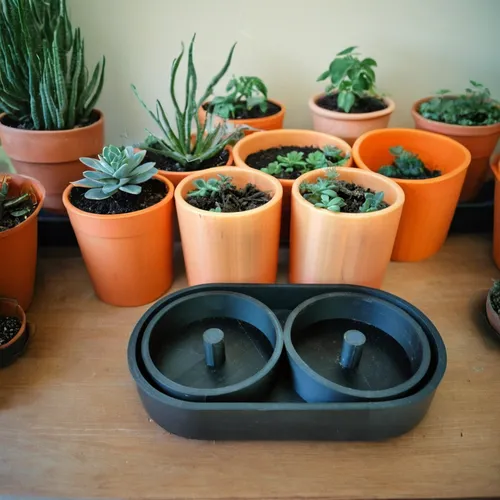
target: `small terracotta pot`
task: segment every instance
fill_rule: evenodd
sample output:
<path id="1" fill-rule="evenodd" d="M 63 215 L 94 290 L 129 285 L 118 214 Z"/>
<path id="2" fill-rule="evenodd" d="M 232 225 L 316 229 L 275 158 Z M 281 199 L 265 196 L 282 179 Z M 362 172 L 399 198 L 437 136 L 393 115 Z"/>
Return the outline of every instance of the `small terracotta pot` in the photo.
<path id="1" fill-rule="evenodd" d="M 492 171 L 495 179 L 494 211 L 494 222 L 493 245 L 493 258 L 496 265 L 500 270 L 500 155 L 495 158 L 495 159 L 491 166 Z"/>
<path id="2" fill-rule="evenodd" d="M 99 120 L 88 127 L 76 128 L 71 130 L 53 131 L 37 131 L 17 129 L 3 124 L 4 115 L 0 115 L 0 139 L 5 152 L 10 158 L 17 173 L 35 178 L 41 182 L 47 193 L 44 210 L 55 213 L 66 214 L 62 201 L 62 194 L 67 185 L 71 182 L 82 177 L 83 171 L 86 167 L 79 161 L 79 157 L 95 157 L 102 151 L 104 144 L 104 119 L 101 111 L 95 110 L 99 115 Z"/>
<path id="3" fill-rule="evenodd" d="M 172 233 L 172 222 L 174 186 L 169 180 L 155 174 L 154 178 L 164 182 L 168 191 L 164 199 L 149 208 L 128 214 L 108 215 L 91 214 L 78 209 L 69 201 L 69 195 L 74 186 L 69 185 L 63 193 L 63 201 L 66 208 L 96 294 L 104 302 L 116 306 L 131 307 L 144 305 L 154 301 L 166 293 L 172 284 L 173 276 L 172 254 L 173 250 Z"/>
<path id="4" fill-rule="evenodd" d="M 458 142 L 467 148 L 471 154 L 471 163 L 468 169 L 462 191 L 460 195 L 459 201 L 464 202 L 474 199 L 478 194 L 485 181 L 489 171 L 489 165 L 490 157 L 494 150 L 500 136 L 500 123 L 484 126 L 469 126 L 453 125 L 427 119 L 421 116 L 418 111 L 421 104 L 433 98 L 428 97 L 415 102 L 412 108 L 412 114 L 416 128 L 444 135 Z"/>
<path id="5" fill-rule="evenodd" d="M 264 131 L 282 129 L 286 110 L 285 106 L 280 102 L 269 99 L 268 101 L 280 107 L 280 111 L 276 114 L 260 118 L 227 120 L 230 123 L 236 126 L 246 125 Z M 201 123 L 204 124 L 206 119 L 207 113 L 203 106 L 199 108 L 198 115 Z M 223 122 L 223 119 L 215 115 L 213 119 L 213 123 L 216 124 Z M 256 131 L 249 130 L 245 131 L 245 135 L 253 134 Z"/>
<path id="6" fill-rule="evenodd" d="M 24 351 L 28 337 L 26 316 L 24 310 L 15 299 L 5 298 L 0 298 L 0 316 L 17 317 L 21 322 L 21 326 L 17 334 L 6 344 L 0 346 L 0 369 L 8 366 L 20 356 Z"/>
<path id="7" fill-rule="evenodd" d="M 491 289 L 488 293 L 486 301 L 486 312 L 488 321 L 493 329 L 500 335 L 500 319 L 499 315 L 495 312 L 491 304 Z"/>
<path id="8" fill-rule="evenodd" d="M 190 286 L 207 283 L 275 283 L 277 274 L 281 208 L 283 192 L 280 182 L 273 177 L 255 170 L 245 170 L 233 167 L 219 167 L 194 174 L 182 181 L 174 191 L 188 281 Z M 197 209 L 184 201 L 189 192 L 196 188 L 192 183 L 197 179 L 209 179 L 221 174 L 232 177 L 233 183 L 240 188 L 248 183 L 255 184 L 258 189 L 271 193 L 273 198 L 265 205 L 253 210 L 237 213 L 216 213 Z"/>
<path id="9" fill-rule="evenodd" d="M 429 168 L 441 170 L 442 176 L 421 180 L 394 179 L 404 190 L 406 199 L 392 257 L 396 261 L 418 261 L 428 258 L 439 251 L 446 239 L 453 217 L 471 157 L 469 151 L 459 143 L 442 135 L 414 129 L 383 129 L 366 133 L 357 140 L 353 148 L 353 155 L 356 165 L 360 168 L 377 172 L 381 166 L 392 164 L 393 157 L 389 151 L 391 147 L 400 146 L 418 155 Z"/>
<path id="10" fill-rule="evenodd" d="M 194 172 L 176 172 L 172 171 L 158 170 L 158 174 L 163 177 L 169 180 L 175 187 L 184 179 L 194 173 L 204 172 L 206 171 L 210 171 L 213 169 L 209 169 L 201 170 Z M 233 166 L 233 151 L 231 146 L 227 146 L 225 149 L 229 152 L 229 157 L 225 166 Z"/>
<path id="11" fill-rule="evenodd" d="M 33 214 L 25 221 L 11 229 L 0 233 L 0 254 L 3 265 L 0 274 L 0 297 L 9 297 L 17 300 L 23 310 L 28 310 L 33 298 L 36 270 L 38 237 L 38 215 L 44 203 L 45 195 L 45 189 L 37 180 L 24 176 L 9 173 L 10 180 L 9 187 L 9 197 L 19 195 L 23 189 L 29 185 L 34 189 L 38 200 L 38 204 Z"/>
<path id="12" fill-rule="evenodd" d="M 368 113 L 346 113 L 328 110 L 321 107 L 315 103 L 326 94 L 322 93 L 313 97 L 309 100 L 309 106 L 313 119 L 313 127 L 316 131 L 330 134 L 340 138 L 352 145 L 358 137 L 369 131 L 388 127 L 391 116 L 395 109 L 395 105 L 394 101 L 386 97 L 382 100 L 389 106 L 385 109 Z"/>
<path id="13" fill-rule="evenodd" d="M 383 190 L 385 201 L 391 206 L 378 212 L 353 214 L 349 213 L 334 213 L 318 208 L 303 198 L 300 192 L 300 185 L 305 182 L 312 183 L 326 174 L 322 171 L 315 171 L 305 174 L 296 180 L 292 189 L 292 207 L 289 279 L 291 283 L 310 284 L 352 284 L 380 288 L 391 257 L 405 198 L 403 190 L 393 181 L 381 175 L 355 168 L 338 167 L 339 180 L 345 180 L 378 192 Z"/>

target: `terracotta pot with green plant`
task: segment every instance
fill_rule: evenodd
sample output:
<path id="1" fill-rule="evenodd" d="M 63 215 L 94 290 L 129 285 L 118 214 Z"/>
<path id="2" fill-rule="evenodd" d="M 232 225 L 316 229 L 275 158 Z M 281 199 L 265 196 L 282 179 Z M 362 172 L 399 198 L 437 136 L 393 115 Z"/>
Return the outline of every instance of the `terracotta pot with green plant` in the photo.
<path id="1" fill-rule="evenodd" d="M 309 105 L 313 119 L 313 130 L 330 134 L 340 138 L 352 145 L 357 138 L 368 131 L 387 127 L 396 105 L 390 98 L 380 96 L 377 92 L 375 85 L 376 77 L 374 69 L 377 65 L 376 61 L 371 58 L 360 59 L 355 51 L 357 47 L 353 46 L 345 49 L 337 54 L 334 60 L 330 63 L 329 68 L 318 77 L 318 81 L 330 80 L 325 92 L 310 98 Z"/>
<path id="2" fill-rule="evenodd" d="M 490 91 L 478 82 L 471 81 L 471 87 L 466 89 L 465 93 L 460 95 L 448 95 L 448 90 L 440 90 L 436 96 L 419 100 L 413 105 L 412 114 L 416 128 L 448 136 L 469 149 L 472 158 L 460 197 L 461 202 L 471 201 L 477 196 L 487 177 L 489 170 L 490 159 L 500 136 L 500 102 L 491 98 Z"/>
<path id="3" fill-rule="evenodd" d="M 102 113 L 94 108 L 101 93 L 104 81 L 105 59 L 98 63 L 90 75 L 85 63 L 84 42 L 79 28 L 73 30 L 66 8 L 66 0 L 5 0 L 0 15 L 0 109 L 3 113 L 0 117 L 0 138 L 4 149 L 18 173 L 34 177 L 42 183 L 46 190 L 47 196 L 44 208 L 51 212 L 65 213 L 61 200 L 62 192 L 70 181 L 82 174 L 81 156 L 94 156 L 102 150 L 104 138 L 104 122 Z"/>
<path id="4" fill-rule="evenodd" d="M 45 197 L 45 190 L 39 182 L 31 178 L 14 174 L 0 174 L 0 255 L 3 265 L 0 274 L 0 297 L 8 297 L 16 300 L 24 310 L 28 310 L 33 298 L 37 259 L 37 219 Z"/>
<path id="5" fill-rule="evenodd" d="M 216 122 L 227 120 L 236 126 L 245 126 L 249 127 L 245 132 L 245 136 L 258 131 L 265 131 L 283 128 L 285 113 L 285 106 L 280 102 L 268 99 L 268 88 L 260 78 L 253 76 L 243 76 L 239 77 L 233 76 L 226 87 L 227 94 L 223 96 L 216 96 L 202 105 L 199 109 L 199 118 L 202 124 L 207 120 L 207 114 L 213 114 Z"/>
<path id="6" fill-rule="evenodd" d="M 83 157 L 81 162 L 93 170 L 84 172 L 84 178 L 67 187 L 63 195 L 63 200 L 66 207 L 97 296 L 103 301 L 112 305 L 128 307 L 145 305 L 161 297 L 170 288 L 172 281 L 172 220 L 174 187 L 168 179 L 157 175 L 157 170 L 152 162 L 143 163 L 146 151 L 135 152 L 133 147 L 120 148 L 115 146 L 104 147 L 98 160 Z"/>
<path id="7" fill-rule="evenodd" d="M 181 106 L 176 93 L 176 82 L 178 70 L 184 56 L 184 44 L 179 55 L 173 62 L 170 77 L 170 95 L 174 116 L 168 116 L 161 102 L 156 100 L 156 112 L 151 111 L 139 95 L 137 88 L 132 84 L 132 89 L 141 104 L 162 132 L 161 137 L 148 131 L 149 135 L 138 147 L 147 151 L 146 161 L 155 161 L 160 175 L 167 177 L 175 186 L 191 173 L 223 165 L 233 165 L 231 146 L 244 136 L 243 129 L 232 126 L 225 121 L 215 123 L 211 114 L 203 124 L 199 119 L 198 110 L 212 93 L 214 88 L 227 71 L 230 65 L 235 47 L 233 46 L 223 67 L 211 80 L 201 97 L 197 97 L 197 76 L 193 56 L 195 40 L 194 35 L 189 45 L 186 78 L 183 86 L 187 91 L 184 106 Z"/>

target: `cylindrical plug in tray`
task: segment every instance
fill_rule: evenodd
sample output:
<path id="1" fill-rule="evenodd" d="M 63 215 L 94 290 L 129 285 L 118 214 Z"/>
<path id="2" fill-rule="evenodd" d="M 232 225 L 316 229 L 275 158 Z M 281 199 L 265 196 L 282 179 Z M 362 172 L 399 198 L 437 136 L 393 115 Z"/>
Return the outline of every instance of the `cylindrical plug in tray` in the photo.
<path id="1" fill-rule="evenodd" d="M 349 330 L 344 334 L 340 362 L 341 366 L 345 369 L 355 369 L 358 367 L 366 340 L 366 336 L 358 330 Z"/>
<path id="2" fill-rule="evenodd" d="M 224 365 L 226 359 L 225 354 L 224 332 L 218 328 L 210 328 L 204 332 L 203 339 L 205 354 L 205 362 L 207 367 L 215 369 L 220 368 Z"/>

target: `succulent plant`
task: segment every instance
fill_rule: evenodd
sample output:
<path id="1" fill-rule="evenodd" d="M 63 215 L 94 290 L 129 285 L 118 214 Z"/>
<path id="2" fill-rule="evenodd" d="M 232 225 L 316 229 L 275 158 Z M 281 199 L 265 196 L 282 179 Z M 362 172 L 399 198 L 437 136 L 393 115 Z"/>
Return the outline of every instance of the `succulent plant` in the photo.
<path id="1" fill-rule="evenodd" d="M 198 179 L 193 181 L 193 185 L 198 189 L 189 192 L 189 196 L 199 197 L 212 196 L 221 191 L 224 186 L 232 184 L 231 183 L 232 178 L 230 177 L 219 174 L 219 179 L 211 178 L 205 181 L 204 179 Z"/>
<path id="2" fill-rule="evenodd" d="M 71 183 L 77 187 L 90 188 L 85 194 L 86 199 L 95 200 L 103 200 L 111 197 L 119 191 L 138 196 L 142 191 L 141 185 L 151 179 L 157 172 L 154 161 L 142 164 L 147 151 L 134 152 L 134 147 L 120 148 L 112 145 L 104 148 L 98 160 L 91 158 L 80 158 L 81 162 L 94 170 L 84 172 L 84 179 Z"/>
<path id="3" fill-rule="evenodd" d="M 385 207 L 384 200 L 384 192 L 370 193 L 369 192 L 365 194 L 365 201 L 359 211 L 362 213 L 368 213 L 378 211 Z"/>
<path id="4" fill-rule="evenodd" d="M 418 155 L 406 150 L 402 146 L 391 147 L 389 151 L 394 157 L 393 164 L 380 167 L 378 173 L 390 178 L 423 179 L 441 176 L 441 171 L 428 169 Z"/>
<path id="5" fill-rule="evenodd" d="M 90 79 L 88 70 L 85 64 L 84 42 L 79 28 L 73 31 L 67 12 L 66 0 L 3 0 L 0 9 L 0 110 L 23 128 L 35 130 L 63 130 L 88 125 L 92 111 L 102 91 L 104 80 L 105 58 L 97 64 Z"/>
<path id="6" fill-rule="evenodd" d="M 36 195 L 31 187 L 24 190 L 18 197 L 8 198 L 10 178 L 7 174 L 0 176 L 0 232 L 10 228 L 1 222 L 6 215 L 16 218 L 25 219 L 32 213 L 38 202 Z"/>

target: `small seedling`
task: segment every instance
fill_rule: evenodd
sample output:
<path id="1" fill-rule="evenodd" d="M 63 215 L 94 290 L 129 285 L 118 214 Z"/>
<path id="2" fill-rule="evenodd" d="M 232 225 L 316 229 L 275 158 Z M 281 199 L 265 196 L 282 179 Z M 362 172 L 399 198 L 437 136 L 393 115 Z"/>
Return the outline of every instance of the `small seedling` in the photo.
<path id="1" fill-rule="evenodd" d="M 423 179 L 441 176 L 441 170 L 432 170 L 428 169 L 420 158 L 414 153 L 407 151 L 400 146 L 390 148 L 390 153 L 394 156 L 393 165 L 382 166 L 377 172 L 391 178 L 416 179 Z"/>
<path id="2" fill-rule="evenodd" d="M 198 197 L 212 197 L 216 195 L 214 194 L 220 193 L 223 188 L 231 184 L 232 178 L 227 176 L 222 175 L 218 174 L 219 179 L 211 178 L 206 181 L 203 179 L 198 179 L 192 182 L 197 189 L 189 192 L 189 196 Z M 213 211 L 220 211 L 220 209 L 218 210 L 214 209 Z"/>
<path id="3" fill-rule="evenodd" d="M 2 224 L 2 219 L 8 215 L 15 218 L 25 219 L 32 213 L 38 202 L 36 195 L 32 187 L 23 190 L 19 196 L 8 199 L 10 177 L 6 175 L 0 176 L 0 232 L 8 228 Z"/>
<path id="4" fill-rule="evenodd" d="M 365 201 L 359 211 L 362 213 L 366 213 L 375 212 L 380 210 L 385 207 L 382 206 L 384 202 L 384 192 L 379 192 L 375 193 L 365 193 Z"/>
<path id="5" fill-rule="evenodd" d="M 268 165 L 268 167 L 262 169 L 262 172 L 277 176 L 284 172 L 289 173 L 296 171 L 301 171 L 307 166 L 307 162 L 303 160 L 304 156 L 303 152 L 292 151 L 285 156 L 281 155 L 277 156 L 276 160 Z"/>
<path id="6" fill-rule="evenodd" d="M 358 48 L 354 46 L 345 49 L 337 54 L 335 58 L 330 64 L 329 68 L 318 77 L 317 81 L 323 81 L 329 78 L 330 82 L 326 89 L 326 93 L 338 92 L 338 107 L 348 114 L 358 99 L 368 96 L 376 96 L 375 85 L 375 73 L 373 68 L 377 66 L 376 60 L 369 58 L 359 59 L 359 54 L 354 51 Z"/>
<path id="7" fill-rule="evenodd" d="M 223 118 L 230 119 L 235 119 L 242 111 L 250 111 L 258 106 L 263 114 L 268 110 L 267 92 L 267 88 L 263 81 L 258 77 L 248 76 L 237 77 L 233 76 L 226 87 L 227 95 L 215 97 L 211 102 L 215 114 Z"/>
<path id="8" fill-rule="evenodd" d="M 302 183 L 300 187 L 300 191 L 302 195 L 308 202 L 312 203 L 315 207 L 325 209 L 334 212 L 340 212 L 341 208 L 346 205 L 344 201 L 337 193 L 338 185 L 337 180 L 338 174 L 334 168 L 331 168 L 328 172 L 326 177 L 320 177 L 313 183 Z"/>
<path id="9" fill-rule="evenodd" d="M 342 207 L 346 205 L 345 201 L 340 197 L 337 196 L 337 192 L 333 194 L 336 196 L 332 197 L 325 194 L 321 195 L 321 202 L 315 203 L 315 207 L 320 208 L 326 209 L 333 212 L 340 212 Z"/>

